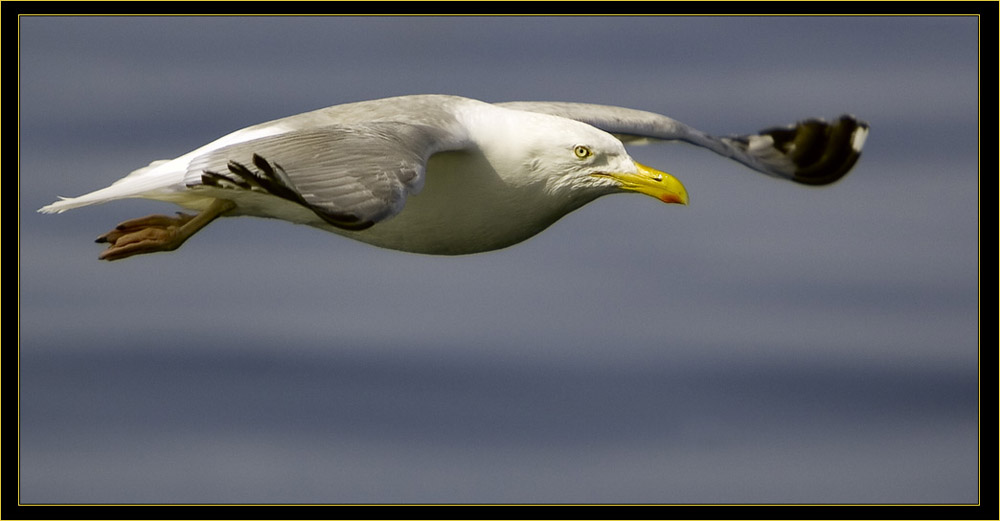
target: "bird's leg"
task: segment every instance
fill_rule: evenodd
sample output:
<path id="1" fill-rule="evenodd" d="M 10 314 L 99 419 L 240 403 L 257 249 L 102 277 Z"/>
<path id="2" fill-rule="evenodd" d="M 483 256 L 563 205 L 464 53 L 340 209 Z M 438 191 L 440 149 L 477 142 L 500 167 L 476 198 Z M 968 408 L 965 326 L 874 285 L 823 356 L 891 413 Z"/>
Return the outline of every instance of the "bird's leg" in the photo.
<path id="1" fill-rule="evenodd" d="M 235 207 L 232 201 L 216 198 L 205 210 L 196 215 L 191 215 L 178 212 L 178 217 L 171 217 L 163 215 L 153 215 L 123 222 L 114 229 L 98 237 L 97 243 L 109 243 L 109 247 L 98 257 L 102 260 L 118 260 L 135 255 L 174 250 L 181 246 L 185 241 L 216 218 Z"/>

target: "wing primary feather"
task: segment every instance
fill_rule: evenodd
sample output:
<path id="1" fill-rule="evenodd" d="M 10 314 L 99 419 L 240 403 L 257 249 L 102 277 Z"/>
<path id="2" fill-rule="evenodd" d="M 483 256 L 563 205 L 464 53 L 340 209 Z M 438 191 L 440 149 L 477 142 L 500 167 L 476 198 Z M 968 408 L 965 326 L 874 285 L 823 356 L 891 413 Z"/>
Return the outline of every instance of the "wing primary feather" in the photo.
<path id="1" fill-rule="evenodd" d="M 227 163 L 227 167 L 230 172 L 239 178 L 243 180 L 246 184 L 250 185 L 251 189 L 256 188 L 263 191 L 270 192 L 261 181 L 260 177 L 239 163 L 231 160 Z"/>
<path id="2" fill-rule="evenodd" d="M 273 168 L 270 162 L 255 152 L 252 156 L 252 162 L 264 175 L 269 180 L 279 185 L 287 187 L 293 187 L 294 185 L 281 166 L 275 162 Z"/>
<path id="3" fill-rule="evenodd" d="M 366 220 L 348 212 L 336 211 L 312 204 L 300 194 L 280 165 L 270 162 L 258 154 L 253 154 L 251 160 L 253 164 L 262 173 L 258 174 L 238 161 L 228 160 L 227 167 L 231 176 L 207 170 L 203 171 L 200 177 L 201 185 L 219 188 L 236 188 L 254 191 L 260 191 L 307 207 L 326 222 L 332 225 L 346 230 L 359 231 L 374 225 L 374 221 Z M 194 187 L 198 185 L 191 183 L 187 187 Z"/>
<path id="4" fill-rule="evenodd" d="M 811 185 L 823 185 L 832 183 L 843 177 L 854 166 L 861 154 L 861 149 L 869 128 L 868 124 L 847 114 L 830 123 L 815 119 L 803 121 L 791 127 L 770 129 L 761 132 L 760 135 L 769 136 L 773 141 L 773 146 L 787 156 L 795 164 L 795 170 L 791 179 L 799 183 Z"/>
<path id="5" fill-rule="evenodd" d="M 202 185 L 226 188 L 230 185 L 234 185 L 239 188 L 246 189 L 251 189 L 251 184 L 241 178 L 234 179 L 219 173 L 206 170 L 202 173 L 201 179 Z"/>
<path id="6" fill-rule="evenodd" d="M 312 204 L 303 197 L 279 164 L 270 162 L 258 154 L 254 153 L 251 158 L 252 163 L 263 175 L 258 175 L 242 164 L 235 161 L 229 161 L 229 169 L 244 178 L 249 177 L 256 178 L 267 192 L 278 197 L 300 204 L 310 209 L 326 222 L 334 226 L 349 230 L 359 231 L 372 226 L 375 222 L 365 221 L 352 213 L 336 211 Z"/>

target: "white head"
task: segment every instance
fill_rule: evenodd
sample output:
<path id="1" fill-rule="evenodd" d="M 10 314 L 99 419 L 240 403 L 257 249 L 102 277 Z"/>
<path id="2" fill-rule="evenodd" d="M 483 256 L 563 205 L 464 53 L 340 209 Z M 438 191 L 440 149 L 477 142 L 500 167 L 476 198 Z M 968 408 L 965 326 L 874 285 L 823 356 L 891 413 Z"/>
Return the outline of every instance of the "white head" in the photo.
<path id="1" fill-rule="evenodd" d="M 579 206 L 603 195 L 621 192 L 639 192 L 669 203 L 687 204 L 688 197 L 683 185 L 671 175 L 637 163 L 627 153 L 622 142 L 610 134 L 585 123 L 549 115 L 508 110 L 516 116 L 507 119 L 508 125 L 493 130 L 503 135 L 502 139 L 490 141 L 501 144 L 499 150 L 492 146 L 484 150 L 491 161 L 502 163 L 500 171 L 517 173 L 517 178 L 507 180 L 512 183 L 543 184 L 547 193 L 572 201 L 571 206 Z"/>

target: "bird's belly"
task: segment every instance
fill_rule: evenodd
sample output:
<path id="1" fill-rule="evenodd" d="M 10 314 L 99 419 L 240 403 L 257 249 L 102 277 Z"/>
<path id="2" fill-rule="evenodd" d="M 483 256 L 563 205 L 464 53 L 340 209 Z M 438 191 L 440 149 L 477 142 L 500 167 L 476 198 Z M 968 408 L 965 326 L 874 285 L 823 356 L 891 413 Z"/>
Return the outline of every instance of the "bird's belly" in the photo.
<path id="1" fill-rule="evenodd" d="M 463 255 L 501 249 L 521 242 L 535 235 L 552 223 L 556 219 L 530 222 L 510 216 L 498 216 L 494 219 L 486 219 L 478 215 L 434 211 L 426 212 L 404 210 L 402 214 L 362 231 L 351 231 L 327 228 L 332 231 L 369 244 L 391 249 L 417 253 L 441 255 Z"/>
<path id="2" fill-rule="evenodd" d="M 450 153 L 433 156 L 429 164 L 424 186 L 419 194 L 409 196 L 402 211 L 397 215 L 362 231 L 331 230 L 358 240 L 386 248 L 426 254 L 453 255 L 470 254 L 503 248 L 521 242 L 545 229 L 565 213 L 546 196 L 543 186 L 510 183 L 499 176 L 474 153 Z"/>

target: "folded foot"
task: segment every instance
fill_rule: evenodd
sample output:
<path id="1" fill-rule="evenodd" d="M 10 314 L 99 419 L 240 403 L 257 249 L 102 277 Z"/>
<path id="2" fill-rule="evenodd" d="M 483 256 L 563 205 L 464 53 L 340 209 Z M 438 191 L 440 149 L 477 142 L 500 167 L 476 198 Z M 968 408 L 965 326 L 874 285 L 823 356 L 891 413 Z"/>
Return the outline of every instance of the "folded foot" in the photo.
<path id="1" fill-rule="evenodd" d="M 230 201 L 217 199 L 204 211 L 196 215 L 191 215 L 178 212 L 178 216 L 152 215 L 123 222 L 110 231 L 97 238 L 95 242 L 109 244 L 109 248 L 100 254 L 99 259 L 111 261 L 126 258 L 134 255 L 175 250 L 195 233 L 217 217 L 236 206 Z"/>

